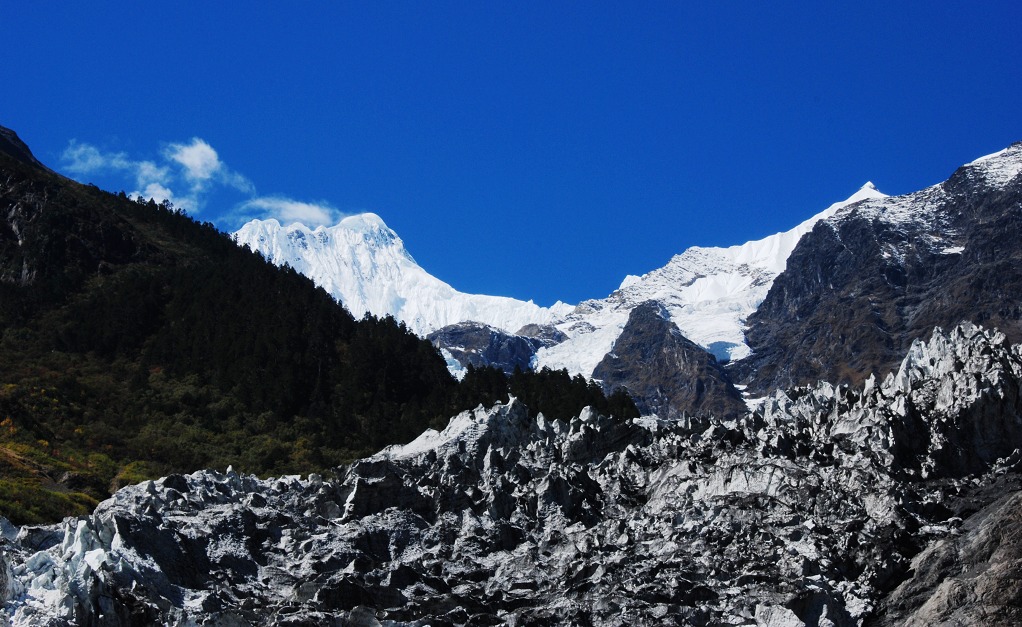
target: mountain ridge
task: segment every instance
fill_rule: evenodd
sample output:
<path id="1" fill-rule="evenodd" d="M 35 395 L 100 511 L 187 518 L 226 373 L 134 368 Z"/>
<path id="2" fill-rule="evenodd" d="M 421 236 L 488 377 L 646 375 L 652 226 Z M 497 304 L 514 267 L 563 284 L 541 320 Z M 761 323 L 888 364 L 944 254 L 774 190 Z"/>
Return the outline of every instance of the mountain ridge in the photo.
<path id="1" fill-rule="evenodd" d="M 789 230 L 760 239 L 729 247 L 691 247 L 674 257 L 664 266 L 639 277 L 625 279 L 619 289 L 604 299 L 584 301 L 556 327 L 570 337 L 565 342 L 542 350 L 537 354 L 537 365 L 555 368 L 565 367 L 571 372 L 590 376 L 600 359 L 611 350 L 633 307 L 652 299 L 665 306 L 683 334 L 722 361 L 738 360 L 748 355 L 743 333 L 745 320 L 756 308 L 765 296 L 774 278 L 783 271 L 788 257 L 801 237 L 818 222 L 830 217 L 843 208 L 869 198 L 886 197 L 868 182 L 847 199 L 833 204 Z"/>
<path id="2" fill-rule="evenodd" d="M 368 313 L 379 317 L 392 315 L 420 336 L 448 325 L 469 321 L 483 323 L 511 333 L 530 323 L 547 323 L 569 307 L 559 302 L 548 308 L 506 297 L 462 293 L 422 269 L 407 250 L 401 238 L 374 213 L 345 217 L 335 226 L 312 229 L 298 222 L 283 226 L 275 220 L 252 220 L 233 234 L 237 242 L 259 252 L 276 265 L 287 265 L 308 276 L 348 308 L 357 319 Z"/>
<path id="3" fill-rule="evenodd" d="M 229 466 L 257 474 L 322 471 L 388 444 L 412 439 L 433 422 L 506 393 L 508 389 L 483 388 L 457 382 L 434 347 L 392 319 L 368 316 L 358 321 L 310 279 L 290 268 L 278 268 L 207 223 L 200 223 L 166 203 L 127 199 L 55 174 L 30 159 L 0 152 L 0 424 L 0 513 L 19 523 L 43 522 L 83 513 L 122 485 L 176 471 Z M 564 381 L 528 372 L 515 382 L 544 397 L 531 402 L 546 412 L 578 411 Z M 355 225 L 373 237 L 382 235 L 378 224 L 366 218 Z M 599 403 L 600 389 L 583 386 L 585 401 Z"/>
<path id="4" fill-rule="evenodd" d="M 966 319 L 996 325 L 1014 342 L 1022 338 L 1022 310 L 1013 294 L 1022 288 L 1022 228 L 1018 216 L 1022 209 L 1022 146 L 1021 142 L 960 167 L 945 181 L 908 195 L 861 201 L 813 228 L 793 251 L 789 269 L 775 281 L 761 306 L 750 318 L 746 336 L 753 350 L 752 357 L 735 365 L 736 376 L 758 391 L 807 384 L 820 378 L 857 384 L 870 372 L 892 366 L 901 352 L 935 326 L 951 327 Z"/>
<path id="5" fill-rule="evenodd" d="M 309 279 L 236 247 L 227 236 L 164 205 L 127 200 L 46 173 L 31 162 L 0 153 L 0 408 L 0 506 L 31 504 L 42 482 L 58 483 L 77 515 L 55 525 L 0 526 L 0 618 L 19 626 L 167 624 L 337 624 L 390 625 L 752 623 L 785 626 L 1018 621 L 1018 507 L 1022 484 L 1022 143 L 959 167 L 946 182 L 912 194 L 883 198 L 873 188 L 786 240 L 750 243 L 736 279 L 741 249 L 691 249 L 678 256 L 674 298 L 716 304 L 753 286 L 767 293 L 750 318 L 748 357 L 722 365 L 685 335 L 664 301 L 587 301 L 567 327 L 577 338 L 596 334 L 595 316 L 628 310 L 627 320 L 596 370 L 606 387 L 635 387 L 649 415 L 640 418 L 624 394 L 602 398 L 599 383 L 558 371 L 521 372 L 530 347 L 566 340 L 554 325 L 525 324 L 514 337 L 479 323 L 466 323 L 451 338 L 468 356 L 516 367 L 511 377 L 492 367 L 468 368 L 455 400 L 476 407 L 421 431 L 423 414 L 457 387 L 435 348 L 388 317 L 355 319 Z M 194 468 L 210 450 L 323 466 L 350 429 L 370 429 L 375 453 L 320 474 L 262 479 L 229 468 L 152 479 L 120 468 L 121 489 L 102 502 L 86 493 L 118 470 L 115 446 L 127 442 Z M 378 216 L 361 216 L 344 226 L 350 236 L 400 253 Z M 46 468 L 27 498 L 10 479 L 32 463 Z M 745 403 L 731 381 L 738 375 L 758 399 Z M 227 440 L 209 426 L 236 426 L 246 437 Z M 643 280 L 628 279 L 621 291 L 643 294 Z M 602 400 L 622 415 L 612 419 L 593 409 Z M 107 444 L 103 454 L 77 448 L 81 442 Z M 324 414 L 337 420 L 309 431 Z"/>
<path id="6" fill-rule="evenodd" d="M 472 322 L 494 327 L 513 336 L 525 325 L 555 326 L 566 341 L 539 348 L 533 362 L 535 367 L 565 368 L 571 373 L 591 377 L 596 364 L 608 353 L 634 305 L 649 300 L 658 300 L 672 312 L 672 319 L 687 336 L 723 361 L 737 360 L 749 354 L 742 333 L 745 319 L 762 300 L 774 277 L 784 269 L 785 260 L 801 236 L 820 220 L 828 218 L 842 208 L 865 199 L 886 197 L 869 181 L 849 198 L 835 203 L 787 231 L 730 247 L 690 247 L 667 264 L 640 277 L 626 276 L 620 288 L 605 299 L 588 300 L 573 308 L 560 302 L 547 309 L 509 298 L 461 294 L 417 265 L 401 239 L 375 214 L 363 214 L 380 236 L 376 238 L 347 237 L 345 224 L 360 218 L 352 215 L 333 227 L 319 227 L 314 230 L 298 223 L 282 226 L 275 220 L 252 220 L 235 233 L 236 241 L 258 251 L 278 265 L 286 264 L 311 277 L 359 317 L 365 313 L 394 316 L 422 336 L 435 332 L 442 339 L 444 327 Z M 467 357 L 460 359 L 460 369 L 468 365 Z M 452 372 L 460 372 L 457 362 L 452 361 Z"/>

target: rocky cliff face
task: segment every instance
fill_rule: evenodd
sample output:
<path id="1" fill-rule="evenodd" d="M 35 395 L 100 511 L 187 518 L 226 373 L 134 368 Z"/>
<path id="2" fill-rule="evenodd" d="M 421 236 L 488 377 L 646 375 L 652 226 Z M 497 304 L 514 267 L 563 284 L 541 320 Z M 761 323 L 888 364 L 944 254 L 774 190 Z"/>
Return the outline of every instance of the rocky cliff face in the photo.
<path id="1" fill-rule="evenodd" d="M 442 351 L 449 364 L 449 368 L 457 374 L 462 368 L 489 366 L 497 368 L 509 375 L 518 368 L 524 371 L 531 368 L 532 361 L 538 349 L 554 342 L 545 338 L 505 332 L 485 324 L 473 322 L 463 322 L 444 327 L 428 334 L 426 338 Z M 539 329 L 539 325 L 530 325 Z"/>
<path id="2" fill-rule="evenodd" d="M 762 391 L 827 380 L 859 384 L 868 374 L 893 367 L 914 340 L 927 336 L 936 325 L 949 328 L 967 319 L 999 328 L 1013 341 L 1022 341 L 1022 308 L 1017 297 L 1022 281 L 1022 142 L 958 169 L 947 181 L 913 194 L 861 201 L 818 224 L 803 238 L 788 259 L 787 268 L 774 282 L 762 304 L 750 318 L 746 335 L 753 353 L 734 370 L 753 390 Z"/>
<path id="3" fill-rule="evenodd" d="M 23 163 L 49 171 L 51 171 L 40 163 L 35 157 L 28 146 L 19 138 L 15 131 L 2 126 L 0 126 L 0 153 L 6 154 Z"/>
<path id="4" fill-rule="evenodd" d="M 874 624 L 919 627 L 934 625 L 1022 625 L 1022 589 L 1019 585 L 1019 565 L 1022 561 L 1022 492 L 1012 491 L 968 520 L 954 533 L 933 543 L 911 561 L 912 576 L 901 584 L 882 604 L 882 612 Z"/>
<path id="5" fill-rule="evenodd" d="M 917 608 L 950 607 L 963 597 L 945 586 L 929 592 L 946 574 L 979 580 L 970 565 L 999 554 L 995 541 L 974 536 L 973 529 L 994 528 L 995 514 L 969 515 L 1019 488 L 1022 351 L 999 334 L 968 325 L 914 344 L 896 372 L 855 389 L 825 384 L 773 394 L 751 412 L 733 419 L 619 422 L 586 412 L 569 423 L 530 418 L 518 402 L 461 414 L 442 432 L 429 431 L 408 445 L 390 448 L 339 471 L 337 480 L 287 478 L 268 480 L 205 471 L 124 488 L 87 518 L 8 534 L 4 542 L 5 608 L 15 625 L 110 624 L 450 624 L 684 624 L 849 625 L 871 620 L 889 623 Z M 973 539 L 985 548 L 965 561 L 941 558 L 943 547 Z M 1013 595 L 984 595 L 984 610 L 1011 616 Z"/>
<path id="6" fill-rule="evenodd" d="M 665 308 L 654 300 L 634 307 L 612 351 L 597 366 L 592 375 L 609 391 L 624 387 L 630 392 L 643 415 L 656 415 L 665 419 L 676 420 L 687 414 L 726 417 L 744 413 L 745 405 L 738 390 L 733 386 L 728 375 L 712 355 L 683 336 Z"/>

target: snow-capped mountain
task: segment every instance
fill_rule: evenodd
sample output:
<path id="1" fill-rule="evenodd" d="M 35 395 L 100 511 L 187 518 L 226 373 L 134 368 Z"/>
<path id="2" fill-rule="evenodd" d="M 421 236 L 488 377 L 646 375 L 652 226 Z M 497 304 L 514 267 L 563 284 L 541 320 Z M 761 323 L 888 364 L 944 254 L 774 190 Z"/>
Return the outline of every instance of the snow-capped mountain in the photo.
<path id="1" fill-rule="evenodd" d="M 727 249 L 690 248 L 659 270 L 628 279 L 612 296 L 522 327 L 515 340 L 477 322 L 442 330 L 449 343 L 510 367 L 533 357 L 527 349 L 575 343 L 575 355 L 607 351 L 592 376 L 641 394 L 649 415 L 634 419 L 599 415 L 590 408 L 564 419 L 532 414 L 519 398 L 455 415 L 446 428 L 319 474 L 262 479 L 233 471 L 198 470 L 124 487 L 86 514 L 16 527 L 0 517 L 0 625 L 343 625 L 752 624 L 775 626 L 837 625 L 1022 624 L 1019 588 L 1022 555 L 1022 152 L 1022 143 L 962 166 L 941 184 L 904 196 L 884 197 L 870 186 L 787 233 Z M 154 297 L 210 276 L 159 284 L 133 266 L 149 231 L 81 228 L 94 224 L 103 194 L 83 190 L 88 213 L 48 201 L 76 188 L 45 172 L 0 127 L 0 154 L 11 144 L 0 192 L 5 270 L 0 276 L 8 320 L 10 295 L 53 292 L 44 269 L 91 284 L 142 285 Z M 101 367 L 139 364 L 137 386 L 166 413 L 240 424 L 242 401 L 227 402 L 145 356 L 129 360 L 67 351 L 82 340 L 64 323 L 51 340 L 24 325 L 3 342 L 12 358 L 35 342 L 47 347 L 41 367 L 8 367 L 4 403 L 8 466 L 25 466 L 24 444 L 39 437 L 37 418 L 49 413 L 75 430 L 45 450 L 92 439 L 91 396 L 78 396 Z M 323 244 L 337 231 L 339 253 L 323 253 L 362 298 L 401 309 L 401 276 L 420 294 L 427 284 L 395 235 L 373 216 L 361 216 L 333 229 L 280 229 L 281 262 L 300 266 L 302 251 Z M 80 300 L 103 305 L 73 310 L 122 332 L 127 302 L 84 293 L 56 304 L 61 310 Z M 63 275 L 48 266 L 58 239 L 84 251 Z M 107 195 L 111 213 L 133 228 L 141 208 Z M 88 499 L 89 476 L 67 471 L 68 498 Z M 687 335 L 731 357 L 748 355 L 723 367 Z M 153 327 L 175 317 L 128 309 Z M 19 516 L 35 491 L 10 491 Z M 186 219 L 158 209 L 149 218 L 185 226 Z M 170 337 L 151 357 L 188 349 Z M 256 241 L 273 248 L 277 235 L 251 227 Z M 747 404 L 732 382 L 738 377 L 759 400 Z M 208 318 L 211 338 L 228 315 Z M 314 323 L 351 322 L 342 316 L 311 318 Z M 164 428 L 160 414 L 141 432 Z M 609 348 L 591 338 L 615 333 Z M 318 406 L 294 422 L 313 421 Z M 73 364 L 55 380 L 53 367 Z M 280 378 L 297 396 L 304 389 Z"/>
<path id="2" fill-rule="evenodd" d="M 855 384 L 872 371 L 892 366 L 914 340 L 924 336 L 935 326 L 949 327 L 965 320 L 976 320 L 999 327 L 1013 342 L 1022 338 L 1018 295 L 1022 285 L 1022 219 L 1022 142 L 958 168 L 946 181 L 909 194 L 884 198 L 870 198 L 843 209 L 806 235 L 789 257 L 789 263 L 755 313 L 749 317 L 746 338 L 754 353 L 737 365 L 736 374 L 757 393 L 825 379 Z"/>
<path id="3" fill-rule="evenodd" d="M 444 329 L 468 321 L 503 345 L 516 340 L 501 334 L 548 336 L 531 359 L 533 367 L 563 368 L 588 377 L 613 350 L 634 308 L 650 300 L 662 306 L 683 336 L 728 363 L 734 379 L 761 391 L 826 378 L 855 383 L 859 374 L 892 364 L 909 343 L 937 325 L 949 326 L 970 318 L 964 309 L 977 299 L 1004 299 L 992 314 L 1014 339 L 1011 298 L 987 287 L 1017 273 L 1010 257 L 984 257 L 980 241 L 1005 241 L 1004 250 L 1013 249 L 1009 239 L 1018 229 L 1011 210 L 1022 161 L 1022 146 L 1017 144 L 962 166 L 948 181 L 911 194 L 889 198 L 871 183 L 787 231 L 732 247 L 691 247 L 642 277 L 628 276 L 608 298 L 585 301 L 573 309 L 563 304 L 547 309 L 512 299 L 462 294 L 425 272 L 412 260 L 397 235 L 372 214 L 353 217 L 332 228 L 282 227 L 274 221 L 252 222 L 239 231 L 237 238 L 279 264 L 287 263 L 333 293 L 355 313 L 393 314 L 423 336 L 430 331 L 455 372 L 485 357 L 464 344 L 445 346 L 445 338 L 465 336 Z M 823 221 L 829 229 L 813 229 Z"/>
<path id="4" fill-rule="evenodd" d="M 743 332 L 746 320 L 765 298 L 775 278 L 784 270 L 788 257 L 802 236 L 821 220 L 832 217 L 841 209 L 863 200 L 886 198 L 870 181 L 847 199 L 836 203 L 791 229 L 762 239 L 726 248 L 714 247 L 692 247 L 673 257 L 669 263 L 640 277 L 627 276 L 618 290 L 605 299 L 585 301 L 555 326 L 569 337 L 560 344 L 542 349 L 537 354 L 538 365 L 590 376 L 598 363 L 611 351 L 632 310 L 642 302 L 655 301 L 663 305 L 684 335 L 722 360 L 739 360 L 749 355 Z"/>
<path id="5" fill-rule="evenodd" d="M 238 243 L 260 252 L 275 265 L 288 265 L 311 279 L 340 301 L 357 318 L 369 313 L 379 317 L 390 315 L 403 322 L 414 332 L 420 335 L 451 324 L 471 320 L 512 332 L 529 323 L 548 323 L 558 319 L 572 308 L 559 302 L 550 308 L 506 297 L 466 294 L 431 275 L 416 263 L 399 236 L 376 214 L 365 213 L 345 218 L 334 227 L 319 227 L 314 230 L 300 223 L 283 226 L 276 220 L 252 220 L 234 234 Z"/>
<path id="6" fill-rule="evenodd" d="M 368 213 L 346 218 L 336 226 L 311 229 L 299 223 L 283 226 L 275 220 L 253 220 L 234 234 L 238 242 L 262 253 L 275 264 L 288 265 L 309 277 L 341 301 L 353 314 L 392 315 L 420 335 L 463 322 L 479 322 L 511 334 L 528 325 L 554 325 L 568 340 L 540 350 L 535 359 L 537 367 L 566 368 L 570 373 L 591 376 L 596 365 L 611 351 L 634 306 L 651 299 L 664 305 L 684 335 L 725 361 L 740 359 L 750 354 L 743 335 L 745 320 L 763 300 L 774 278 L 784 269 L 786 260 L 800 238 L 819 221 L 858 201 L 886 197 L 869 182 L 848 199 L 835 204 L 788 231 L 729 248 L 693 247 L 676 256 L 665 266 L 640 277 L 627 276 L 619 289 L 605 299 L 587 301 L 574 308 L 559 302 L 549 309 L 510 298 L 462 293 L 421 269 L 406 249 L 400 237 L 375 214 Z"/>

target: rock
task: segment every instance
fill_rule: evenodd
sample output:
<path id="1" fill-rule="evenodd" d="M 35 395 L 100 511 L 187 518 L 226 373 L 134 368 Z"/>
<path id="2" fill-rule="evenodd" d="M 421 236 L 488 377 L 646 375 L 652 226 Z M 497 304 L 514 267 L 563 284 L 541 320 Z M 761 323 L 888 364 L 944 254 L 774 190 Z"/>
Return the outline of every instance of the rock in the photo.
<path id="1" fill-rule="evenodd" d="M 1022 382 L 1022 350 L 995 332 L 964 324 L 913 345 L 896 371 L 853 388 L 824 383 L 773 394 L 740 416 L 706 416 L 700 424 L 651 418 L 622 422 L 587 410 L 569 422 L 533 418 L 519 401 L 459 414 L 442 432 L 428 431 L 410 444 L 389 448 L 337 471 L 338 479 L 287 477 L 264 480 L 231 472 L 202 471 L 123 488 L 87 517 L 23 531 L 5 544 L 7 612 L 15 625 L 102 624 L 367 624 L 371 625 L 686 624 L 848 625 L 938 621 L 978 622 L 983 612 L 1003 622 L 1016 621 L 1019 513 L 1022 491 L 1018 393 Z"/>
<path id="2" fill-rule="evenodd" d="M 18 136 L 13 130 L 0 126 L 0 152 L 9 155 L 18 161 L 47 171 L 52 172 L 38 161 L 29 148 Z"/>
<path id="3" fill-rule="evenodd" d="M 725 417 L 743 414 L 746 409 L 740 393 L 732 384 L 728 375 L 712 355 L 683 336 L 665 308 L 655 301 L 648 301 L 633 309 L 612 351 L 597 366 L 593 373 L 594 379 L 601 380 L 608 393 L 622 387 L 627 389 L 644 415 L 654 414 L 666 419 L 676 420 L 687 414 Z"/>
<path id="4" fill-rule="evenodd" d="M 753 354 L 734 366 L 735 378 L 757 393 L 827 380 L 835 383 L 860 384 L 869 374 L 894 368 L 914 340 L 927 337 L 935 326 L 950 328 L 967 319 L 1002 330 L 1010 342 L 1022 342 L 1022 309 L 1017 295 L 1022 287 L 1022 225 L 1017 212 L 1022 199 L 1022 141 L 991 157 L 961 167 L 945 182 L 909 195 L 866 200 L 852 205 L 833 218 L 821 222 L 798 243 L 758 309 L 748 319 L 746 337 Z"/>
<path id="5" fill-rule="evenodd" d="M 912 576 L 900 585 L 882 604 L 880 613 L 872 623 L 878 625 L 901 625 L 970 624 L 1005 625 L 1022 624 L 1022 491 L 1007 495 L 970 518 L 960 529 L 960 534 L 935 540 L 912 561 Z"/>
<path id="6" fill-rule="evenodd" d="M 473 322 L 461 322 L 434 331 L 425 336 L 438 348 L 444 350 L 465 369 L 470 365 L 474 367 L 492 366 L 510 374 L 517 369 L 528 370 L 538 349 L 550 343 L 546 338 L 511 334 L 485 324 Z M 542 334 L 538 325 L 529 325 L 528 331 Z"/>

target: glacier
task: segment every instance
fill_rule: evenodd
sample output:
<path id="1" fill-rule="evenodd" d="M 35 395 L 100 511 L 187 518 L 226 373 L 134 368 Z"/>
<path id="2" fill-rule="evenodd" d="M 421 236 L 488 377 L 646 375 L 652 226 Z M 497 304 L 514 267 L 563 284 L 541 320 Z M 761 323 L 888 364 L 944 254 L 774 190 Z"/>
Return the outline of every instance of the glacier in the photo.
<path id="1" fill-rule="evenodd" d="M 947 544 L 976 535 L 977 526 L 990 547 L 1009 523 L 1018 526 L 1018 491 L 1022 346 L 1009 344 L 1003 334 L 967 323 L 914 343 L 897 370 L 854 389 L 827 383 L 771 394 L 758 409 L 731 420 L 689 416 L 685 421 L 619 420 L 585 410 L 569 421 L 532 418 L 518 400 L 461 413 L 444 428 L 335 470 L 334 476 L 259 478 L 234 472 L 198 471 L 122 488 L 87 517 L 9 530 L 0 539 L 0 622 L 20 626 L 161 624 L 174 625 L 548 625 L 705 625 L 1018 624 L 1010 557 L 974 551 L 964 559 Z M 927 587 L 950 576 L 962 594 L 940 596 Z M 927 580 L 910 579 L 921 564 L 930 574 Z M 992 506 L 974 522 L 969 513 Z M 991 581 L 1003 589 L 991 597 Z"/>

